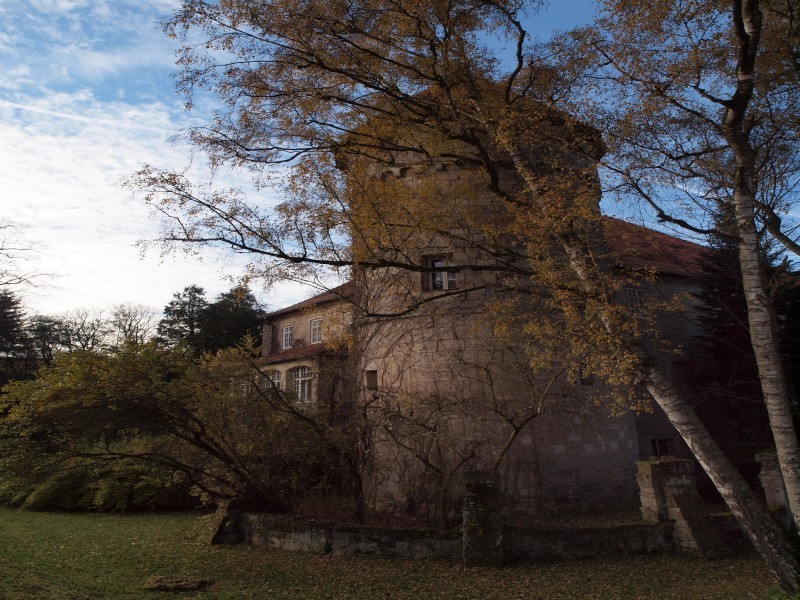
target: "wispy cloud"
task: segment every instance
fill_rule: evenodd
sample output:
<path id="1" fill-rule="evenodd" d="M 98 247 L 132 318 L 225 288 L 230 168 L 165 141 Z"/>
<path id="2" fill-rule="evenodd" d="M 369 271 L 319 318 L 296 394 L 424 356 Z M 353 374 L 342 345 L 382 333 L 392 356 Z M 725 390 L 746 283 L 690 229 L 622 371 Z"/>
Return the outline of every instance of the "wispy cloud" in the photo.
<path id="1" fill-rule="evenodd" d="M 195 179 L 202 179 L 208 172 L 200 157 L 190 158 L 190 148 L 169 142 L 171 136 L 201 119 L 212 107 L 202 98 L 191 114 L 186 114 L 170 80 L 174 45 L 160 33 L 155 21 L 180 5 L 179 0 L 0 0 L 0 59 L 6 67 L 0 75 L 0 217 L 29 224 L 26 234 L 40 245 L 35 270 L 56 274 L 52 285 L 24 292 L 29 305 L 38 312 L 54 313 L 77 307 L 108 307 L 129 301 L 163 307 L 175 292 L 194 282 L 206 288 L 211 296 L 229 288 L 227 277 L 240 274 L 246 257 L 221 257 L 210 251 L 192 257 L 179 255 L 163 259 L 155 252 L 142 257 L 135 242 L 156 237 L 159 231 L 147 208 L 120 184 L 145 163 L 189 173 Z M 273 291 L 274 304 L 292 303 L 309 292 L 295 285 L 283 285 Z M 249 180 L 237 180 L 231 173 L 219 172 L 214 176 L 219 187 L 248 186 Z"/>
<path id="2" fill-rule="evenodd" d="M 37 73 L 38 88 L 53 88 L 74 85 L 94 85 L 99 79 L 124 73 L 129 80 L 151 76 L 154 68 L 163 71 L 165 78 L 172 66 L 173 42 L 165 38 L 158 28 L 157 21 L 176 8 L 175 3 L 163 1 L 139 2 L 132 0 L 91 0 L 5 0 L 0 6 L 0 59 L 7 65 L 26 66 Z M 4 87 L 17 87 L 11 81 L 0 81 Z"/>
<path id="3" fill-rule="evenodd" d="M 176 124 L 169 121 L 165 118 L 166 109 L 162 106 L 158 111 L 150 111 L 144 110 L 140 107 L 131 107 L 129 111 L 121 115 L 121 119 L 117 118 L 66 112 L 41 106 L 42 101 L 27 104 L 15 102 L 0 100 L 0 109 L 5 108 L 14 109 L 46 116 L 89 124 L 96 126 L 107 126 L 116 129 L 125 128 L 163 134 L 166 128 Z M 146 117 L 155 117 L 156 122 L 160 120 L 163 125 L 153 125 L 151 121 L 142 120 Z"/>

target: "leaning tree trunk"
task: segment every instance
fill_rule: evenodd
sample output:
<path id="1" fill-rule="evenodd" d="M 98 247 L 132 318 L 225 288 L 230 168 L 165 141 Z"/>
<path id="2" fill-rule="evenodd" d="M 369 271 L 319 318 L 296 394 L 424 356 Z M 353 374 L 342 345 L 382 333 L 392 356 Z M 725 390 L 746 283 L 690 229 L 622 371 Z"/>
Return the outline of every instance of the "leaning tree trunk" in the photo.
<path id="1" fill-rule="evenodd" d="M 785 591 L 793 594 L 800 589 L 800 568 L 792 541 L 773 518 L 764 502 L 760 500 L 720 449 L 686 399 L 678 393 L 659 369 L 651 367 L 641 374 L 641 379 L 650 394 L 682 437 L 715 486 L 745 534 L 753 544 Z M 565 252 L 571 269 L 580 281 L 588 294 L 598 297 L 595 291 L 600 288 L 595 271 L 599 263 L 591 260 L 579 243 L 575 243 L 567 236 L 557 236 L 555 240 Z M 516 143 L 501 131 L 498 140 L 511 156 L 517 171 L 531 190 L 536 190 L 536 175 L 528 166 L 522 153 Z M 603 326 L 611 335 L 615 334 L 614 320 L 607 311 L 613 309 L 613 300 L 606 295 L 606 310 L 600 311 L 599 317 Z M 620 339 L 631 351 L 637 353 L 642 364 L 654 364 L 653 358 L 637 344 Z"/>
<path id="2" fill-rule="evenodd" d="M 687 444 L 721 495 L 745 534 L 749 538 L 785 591 L 796 593 L 800 579 L 800 567 L 792 544 L 764 504 L 756 495 L 723 453 L 693 410 L 658 369 L 650 368 L 643 376 L 645 386 Z"/>
<path id="3" fill-rule="evenodd" d="M 755 221 L 756 205 L 755 153 L 748 137 L 748 126 L 745 117 L 753 92 L 755 80 L 755 64 L 760 38 L 762 19 L 757 0 L 743 0 L 734 3 L 733 18 L 739 46 L 736 91 L 727 104 L 722 123 L 723 134 L 734 155 L 736 168 L 733 186 L 737 234 L 739 238 L 739 257 L 743 287 L 747 308 L 750 337 L 758 368 L 762 390 L 795 528 L 800 532 L 800 446 L 794 426 L 791 405 L 782 365 L 774 308 L 766 288 L 763 261 L 760 250 L 760 240 Z"/>

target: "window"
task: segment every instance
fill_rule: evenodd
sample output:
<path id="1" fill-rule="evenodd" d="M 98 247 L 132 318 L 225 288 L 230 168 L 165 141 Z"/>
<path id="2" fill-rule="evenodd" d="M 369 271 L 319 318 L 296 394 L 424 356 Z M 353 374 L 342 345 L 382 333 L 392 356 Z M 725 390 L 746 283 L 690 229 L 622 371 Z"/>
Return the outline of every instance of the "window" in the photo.
<path id="1" fill-rule="evenodd" d="M 283 327 L 283 349 L 288 349 L 293 347 L 294 341 L 294 337 L 293 332 L 294 328 L 291 324 Z"/>
<path id="2" fill-rule="evenodd" d="M 281 372 L 277 370 L 272 371 L 268 372 L 267 376 L 274 386 L 275 388 L 280 389 L 281 387 Z"/>
<path id="3" fill-rule="evenodd" d="M 445 290 L 452 290 L 457 288 L 456 273 L 447 271 L 435 271 L 426 274 L 426 283 L 425 288 L 430 291 Z M 447 256 L 433 256 L 425 258 L 425 266 L 434 269 L 442 269 L 452 265 L 452 258 Z"/>
<path id="4" fill-rule="evenodd" d="M 311 380 L 312 382 L 311 369 L 308 367 L 303 366 L 295 368 L 291 372 L 292 377 L 291 380 L 292 390 L 298 402 L 307 403 L 311 401 Z"/>
<path id="5" fill-rule="evenodd" d="M 241 376 L 229 377 L 229 383 L 231 391 L 240 395 L 244 399 L 246 399 L 252 395 L 253 391 L 253 382 L 247 378 Z"/>
<path id="6" fill-rule="evenodd" d="M 673 455 L 673 440 L 670 438 L 653 438 L 651 441 L 651 455 L 655 457 L 669 456 Z"/>
<path id="7" fill-rule="evenodd" d="M 634 310 L 640 310 L 646 307 L 649 302 L 650 294 L 648 290 L 635 287 L 626 287 L 625 292 L 627 305 Z"/>
<path id="8" fill-rule="evenodd" d="M 366 388 L 369 390 L 376 390 L 378 387 L 378 377 L 377 370 L 368 370 L 365 372 L 366 376 Z"/>
<path id="9" fill-rule="evenodd" d="M 314 319 L 310 321 L 310 343 L 314 344 L 322 342 L 322 319 Z"/>

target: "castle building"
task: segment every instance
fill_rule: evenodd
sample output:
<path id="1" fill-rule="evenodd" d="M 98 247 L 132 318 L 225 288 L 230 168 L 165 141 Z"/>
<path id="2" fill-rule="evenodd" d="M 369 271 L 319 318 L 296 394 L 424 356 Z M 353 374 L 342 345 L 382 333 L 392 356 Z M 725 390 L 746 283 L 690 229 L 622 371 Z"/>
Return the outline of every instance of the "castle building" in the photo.
<path id="1" fill-rule="evenodd" d="M 464 471 L 492 469 L 499 471 L 510 513 L 539 514 L 606 510 L 638 503 L 634 462 L 657 455 L 690 455 L 661 413 L 616 409 L 606 400 L 609 390 L 592 375 L 555 361 L 531 365 L 537 349 L 527 346 L 526 336 L 498 330 L 486 313 L 497 314 L 509 293 L 491 270 L 454 269 L 450 266 L 490 261 L 474 248 L 439 245 L 422 250 L 414 257 L 421 270 L 388 269 L 362 276 L 294 305 L 269 313 L 264 322 L 262 365 L 274 383 L 300 403 L 324 402 L 344 386 L 371 421 L 370 465 L 366 478 L 369 504 L 376 510 L 407 514 L 428 511 L 441 517 L 459 506 Z M 602 236 L 612 268 L 644 274 L 619 290 L 617 301 L 635 314 L 653 302 L 680 299 L 683 310 L 659 312 L 656 321 L 666 343 L 658 358 L 677 381 L 699 356 L 691 293 L 698 290 L 697 278 L 708 248 L 613 218 L 603 217 Z M 541 311 L 533 294 L 516 306 L 516 310 Z"/>

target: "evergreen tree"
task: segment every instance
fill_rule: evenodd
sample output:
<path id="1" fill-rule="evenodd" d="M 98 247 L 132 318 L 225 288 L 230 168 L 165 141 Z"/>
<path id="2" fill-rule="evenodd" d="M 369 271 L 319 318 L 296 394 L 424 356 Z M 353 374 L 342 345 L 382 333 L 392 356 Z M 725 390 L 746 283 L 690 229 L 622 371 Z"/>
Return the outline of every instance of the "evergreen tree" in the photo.
<path id="1" fill-rule="evenodd" d="M 27 338 L 24 326 L 25 319 L 21 299 L 11 291 L 4 290 L 0 292 L 0 385 L 4 384 L 13 379 L 25 378 L 31 370 L 32 366 L 28 360 L 28 349 Z"/>
<path id="2" fill-rule="evenodd" d="M 195 285 L 189 285 L 181 292 L 173 294 L 173 300 L 165 307 L 163 312 L 164 316 L 157 328 L 157 333 L 161 341 L 171 346 L 185 344 L 199 353 L 203 350 L 201 340 L 201 324 L 204 312 L 208 306 L 203 288 Z"/>
<path id="3" fill-rule="evenodd" d="M 53 359 L 56 352 L 65 348 L 64 343 L 64 324 L 62 320 L 56 317 L 44 315 L 34 315 L 28 319 L 25 327 L 27 334 L 30 351 L 34 359 L 49 364 Z"/>
<path id="4" fill-rule="evenodd" d="M 208 303 L 203 289 L 192 284 L 173 296 L 173 300 L 164 308 L 164 317 L 158 325 L 158 334 L 161 340 L 171 345 L 185 344 L 198 355 L 204 352 L 215 352 L 221 349 L 233 347 L 248 335 L 256 340 L 260 339 L 260 322 L 264 314 L 255 297 L 246 286 L 237 286 L 219 295 L 213 303 Z"/>
<path id="5" fill-rule="evenodd" d="M 219 295 L 216 300 L 205 309 L 202 316 L 202 337 L 204 341 L 204 350 L 214 352 L 220 349 L 234 347 L 248 334 L 253 340 L 259 340 L 261 323 L 264 313 L 251 291 L 245 286 L 237 286 L 226 292 Z"/>
<path id="6" fill-rule="evenodd" d="M 750 340 L 746 302 L 742 285 L 737 243 L 732 235 L 714 235 L 708 240 L 714 251 L 712 260 L 706 264 L 701 278 L 705 288 L 697 297 L 701 300 L 699 320 L 708 341 L 710 368 L 704 370 L 708 375 L 699 383 L 698 412 L 720 445 L 744 474 L 754 482 L 758 468 L 753 459 L 754 455 L 774 446 L 759 378 L 757 363 Z M 776 254 L 765 251 L 762 258 L 769 278 L 769 291 L 776 309 L 783 364 L 789 382 L 794 382 L 800 366 L 800 348 L 796 338 L 800 328 L 800 293 L 795 276 L 778 264 L 779 258 Z M 724 232 L 733 230 L 728 224 L 731 218 L 720 217 L 717 229 Z"/>

